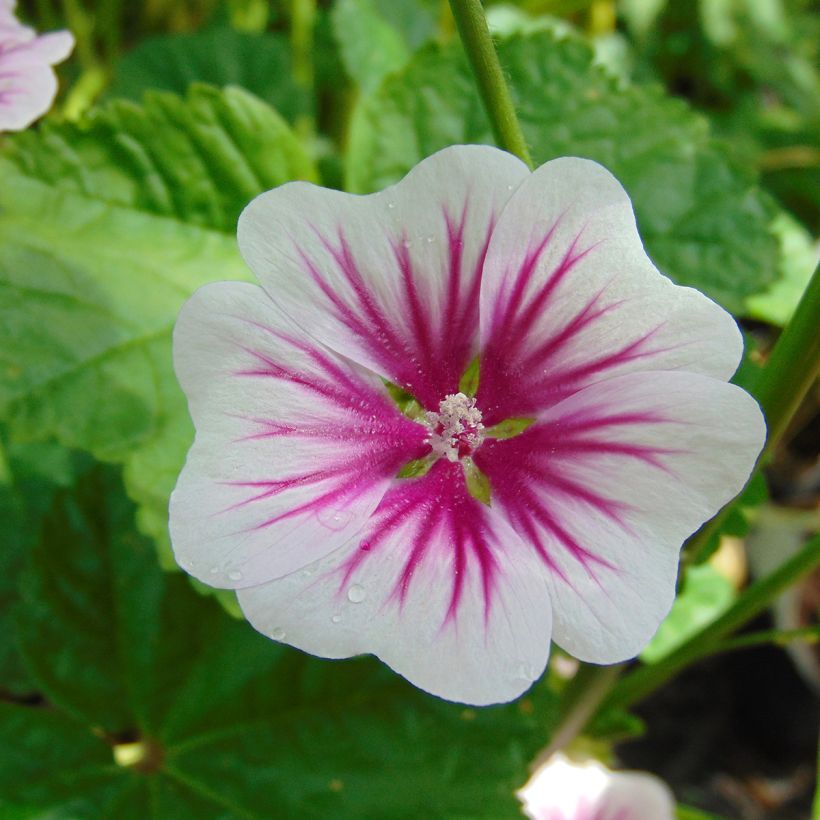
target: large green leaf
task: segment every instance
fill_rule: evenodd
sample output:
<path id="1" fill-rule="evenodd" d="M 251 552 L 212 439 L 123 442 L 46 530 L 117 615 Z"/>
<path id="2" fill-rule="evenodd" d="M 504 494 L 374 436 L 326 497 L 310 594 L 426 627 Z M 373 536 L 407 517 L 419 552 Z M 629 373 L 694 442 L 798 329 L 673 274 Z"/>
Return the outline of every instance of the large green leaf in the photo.
<path id="1" fill-rule="evenodd" d="M 147 95 L 143 107 L 127 102 L 113 102 L 79 125 L 50 126 L 15 139 L 0 160 L 0 412 L 17 440 L 55 437 L 64 445 L 88 450 L 100 459 L 126 462 L 135 497 L 149 506 L 144 516 L 152 533 L 164 540 L 167 497 L 192 435 L 186 407 L 171 370 L 170 333 L 181 303 L 199 286 L 210 281 L 246 277 L 233 234 L 239 211 L 255 194 L 294 178 L 313 178 L 314 171 L 293 133 L 273 109 L 240 89 L 217 90 L 198 85 L 184 99 L 165 93 Z"/>
<path id="2" fill-rule="evenodd" d="M 118 62 L 114 81 L 108 93 L 111 98 L 122 97 L 140 101 L 146 90 L 162 90 L 185 94 L 192 83 L 207 83 L 214 86 L 241 86 L 273 106 L 291 122 L 309 109 L 310 102 L 304 90 L 294 81 L 289 44 L 285 35 L 243 33 L 223 25 L 195 32 L 155 36 L 142 41 Z"/>
<path id="3" fill-rule="evenodd" d="M 36 444 L 6 444 L 0 439 L 0 574 L 0 688 L 0 692 L 16 696 L 23 696 L 32 692 L 34 687 L 19 657 L 12 626 L 18 600 L 18 580 L 27 552 L 37 541 L 43 517 L 48 510 L 57 489 L 71 486 L 77 475 L 87 468 L 89 460 L 49 442 Z"/>
<path id="4" fill-rule="evenodd" d="M 624 85 L 593 64 L 593 50 L 578 38 L 555 39 L 549 32 L 537 32 L 499 42 L 500 57 L 511 86 L 525 134 L 538 163 L 563 154 L 588 157 L 603 163 L 623 182 L 633 200 L 641 233 L 649 252 L 661 269 L 679 282 L 698 287 L 734 311 L 742 311 L 744 298 L 763 289 L 776 276 L 777 244 L 768 229 L 773 207 L 710 137 L 706 121 L 681 102 L 665 96 L 659 88 Z M 357 192 L 377 190 L 396 180 L 422 158 L 451 143 L 492 143 L 491 131 L 460 44 L 431 46 L 419 52 L 403 71 L 388 77 L 376 92 L 362 99 L 352 123 L 348 167 L 348 187 Z"/>
<path id="5" fill-rule="evenodd" d="M 12 807 L 55 811 L 55 816 L 112 817 L 518 817 L 513 791 L 526 778 L 526 765 L 555 716 L 553 699 L 543 684 L 519 704 L 474 711 L 425 696 L 372 660 L 320 661 L 266 640 L 245 623 L 230 619 L 212 600 L 198 596 L 180 576 L 163 573 L 156 565 L 151 545 L 133 530 L 131 505 L 122 496 L 115 471 L 107 467 L 86 478 L 73 493 L 63 493 L 53 511 L 43 539 L 32 554 L 24 585 L 26 603 L 18 622 L 19 638 L 31 673 L 54 708 L 8 707 L 0 713 L 0 763 L 14 759 L 9 773 L 0 772 L 0 813 Z M 41 775 L 28 777 L 39 756 L 45 760 Z M 139 769 L 114 766 L 114 755 L 121 764 L 131 760 Z"/>

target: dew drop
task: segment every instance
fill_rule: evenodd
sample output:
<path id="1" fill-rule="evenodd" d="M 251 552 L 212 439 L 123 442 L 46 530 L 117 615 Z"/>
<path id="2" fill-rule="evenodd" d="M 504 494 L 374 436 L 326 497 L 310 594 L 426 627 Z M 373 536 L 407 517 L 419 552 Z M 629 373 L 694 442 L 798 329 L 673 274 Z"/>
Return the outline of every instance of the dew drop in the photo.
<path id="1" fill-rule="evenodd" d="M 366 594 L 365 590 L 360 584 L 353 584 L 348 588 L 347 593 L 348 600 L 352 603 L 360 603 L 365 600 Z"/>
<path id="2" fill-rule="evenodd" d="M 435 237 L 431 235 L 427 237 L 426 240 L 428 244 L 432 244 L 435 240 Z"/>
<path id="3" fill-rule="evenodd" d="M 339 614 L 334 614 L 331 619 L 332 623 L 337 624 L 341 621 L 341 615 Z"/>
<path id="4" fill-rule="evenodd" d="M 285 633 L 284 629 L 278 627 L 271 630 L 271 637 L 275 640 L 280 641 L 285 638 Z"/>
<path id="5" fill-rule="evenodd" d="M 242 574 L 239 570 L 235 570 L 228 573 L 228 579 L 232 581 L 238 581 L 242 579 Z"/>
<path id="6" fill-rule="evenodd" d="M 353 517 L 352 513 L 344 510 L 326 510 L 318 513 L 317 517 L 320 523 L 329 530 L 339 532 L 349 525 Z"/>
<path id="7" fill-rule="evenodd" d="M 389 201 L 387 204 L 388 209 L 392 209 L 391 210 L 395 208 L 395 202 Z"/>
<path id="8" fill-rule="evenodd" d="M 217 566 L 212 566 L 209 570 L 210 574 L 214 575 L 218 573 L 219 571 L 219 567 Z"/>
<path id="9" fill-rule="evenodd" d="M 412 244 L 410 240 L 409 239 L 405 239 L 402 243 L 404 248 L 408 249 L 410 248 Z"/>

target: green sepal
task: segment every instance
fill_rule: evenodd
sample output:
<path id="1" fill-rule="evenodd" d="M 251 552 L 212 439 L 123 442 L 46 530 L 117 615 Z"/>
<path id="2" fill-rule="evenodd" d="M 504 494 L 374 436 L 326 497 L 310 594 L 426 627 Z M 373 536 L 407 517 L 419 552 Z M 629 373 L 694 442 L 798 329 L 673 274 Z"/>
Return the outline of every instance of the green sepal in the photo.
<path id="1" fill-rule="evenodd" d="M 477 355 L 470 363 L 459 381 L 459 391 L 470 397 L 474 397 L 478 391 L 480 372 L 480 360 Z"/>
<path id="2" fill-rule="evenodd" d="M 478 467 L 475 463 L 472 458 L 468 457 L 462 460 L 467 488 L 471 496 L 486 506 L 491 506 L 491 488 L 489 479 Z"/>
<path id="3" fill-rule="evenodd" d="M 424 417 L 425 411 L 424 407 L 407 391 L 403 388 L 390 382 L 384 382 L 388 393 L 401 412 L 406 416 L 414 420 L 420 419 Z"/>
<path id="4" fill-rule="evenodd" d="M 536 420 L 533 418 L 523 418 L 511 417 L 485 430 L 485 437 L 496 439 L 508 439 L 519 435 L 528 429 Z"/>
<path id="5" fill-rule="evenodd" d="M 413 478 L 420 477 L 428 473 L 435 460 L 425 456 L 425 458 L 415 459 L 406 463 L 398 473 L 396 478 Z"/>

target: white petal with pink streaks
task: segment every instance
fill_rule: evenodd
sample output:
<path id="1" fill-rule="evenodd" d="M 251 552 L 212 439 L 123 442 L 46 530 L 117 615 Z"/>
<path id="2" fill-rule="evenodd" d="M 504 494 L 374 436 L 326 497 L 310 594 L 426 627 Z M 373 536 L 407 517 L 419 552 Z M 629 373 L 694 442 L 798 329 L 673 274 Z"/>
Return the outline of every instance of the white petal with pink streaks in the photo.
<path id="1" fill-rule="evenodd" d="M 492 228 L 509 196 L 529 173 L 523 163 L 508 153 L 486 146 L 457 146 L 443 150 L 419 163 L 398 185 L 365 197 L 342 193 L 295 181 L 257 197 L 245 210 L 239 220 L 238 239 L 244 258 L 280 308 L 312 337 L 409 390 L 427 409 L 436 409 L 441 399 L 457 390 L 459 378 L 478 349 L 478 305 L 481 267 Z"/>
<path id="2" fill-rule="evenodd" d="M 372 652 L 415 685 L 442 698 L 478 705 L 509 701 L 524 692 L 542 673 L 549 655 L 551 616 L 544 568 L 501 517 L 466 494 L 460 465 L 442 460 L 425 477 L 401 481 L 387 494 L 363 536 L 309 568 L 276 581 L 239 591 L 239 601 L 247 618 L 260 632 L 321 657 L 340 658 Z"/>
<path id="3" fill-rule="evenodd" d="M 644 370 L 689 370 L 725 380 L 734 372 L 742 355 L 742 339 L 733 318 L 697 290 L 677 286 L 657 271 L 642 246 L 629 198 L 618 181 L 598 163 L 578 158 L 560 158 L 542 165 L 516 190 L 499 219 L 487 253 L 481 291 L 482 362 L 479 402 L 491 424 L 506 417 L 533 415 L 587 385 L 623 373 Z"/>
<path id="4" fill-rule="evenodd" d="M 242 587 L 286 575 L 330 553 L 362 529 L 401 466 L 429 450 L 424 441 L 426 429 L 401 415 L 389 399 L 378 377 L 323 348 L 281 329 L 282 320 L 262 288 L 244 283 L 215 283 L 199 290 L 184 306 L 174 332 L 175 369 L 187 395 L 197 435 L 170 502 L 170 529 L 175 555 L 182 568 L 214 587 Z"/>
<path id="5" fill-rule="evenodd" d="M 0 131 L 17 131 L 27 127 L 51 107 L 58 88 L 57 79 L 52 66 L 68 57 L 74 47 L 74 38 L 70 32 L 62 31 L 39 35 L 32 29 L 19 23 L 13 15 L 14 4 L 0 5 Z"/>
<path id="6" fill-rule="evenodd" d="M 634 656 L 647 643 L 670 608 L 674 597 L 680 546 L 685 539 L 741 490 L 764 443 L 765 427 L 760 409 L 749 395 L 733 385 L 701 375 L 682 372 L 631 373 L 597 383 L 545 411 L 527 432 L 508 440 L 486 442 L 474 459 L 491 480 L 494 507 L 503 514 L 549 567 L 555 642 L 580 659 L 600 663 L 618 662 Z"/>

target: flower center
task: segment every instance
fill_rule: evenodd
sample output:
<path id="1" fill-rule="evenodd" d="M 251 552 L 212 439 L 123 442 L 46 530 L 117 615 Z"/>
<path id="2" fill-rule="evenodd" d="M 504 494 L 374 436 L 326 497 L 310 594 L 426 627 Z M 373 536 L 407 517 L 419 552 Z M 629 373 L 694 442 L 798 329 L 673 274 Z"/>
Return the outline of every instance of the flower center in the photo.
<path id="1" fill-rule="evenodd" d="M 482 443 L 485 437 L 481 411 L 476 407 L 476 400 L 460 392 L 447 395 L 439 404 L 439 412 L 427 411 L 425 415 L 425 423 L 431 432 L 427 440 L 436 456 L 445 456 L 449 461 L 453 462 L 471 455 Z"/>

